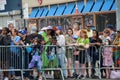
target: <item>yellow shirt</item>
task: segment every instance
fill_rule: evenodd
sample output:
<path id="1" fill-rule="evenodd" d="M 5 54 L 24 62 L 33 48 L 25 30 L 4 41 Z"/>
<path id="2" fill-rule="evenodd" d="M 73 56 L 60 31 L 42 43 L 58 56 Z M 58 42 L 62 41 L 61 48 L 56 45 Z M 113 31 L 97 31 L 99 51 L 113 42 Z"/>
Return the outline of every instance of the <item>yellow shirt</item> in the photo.
<path id="1" fill-rule="evenodd" d="M 93 30 L 89 30 L 91 31 L 87 31 L 87 33 L 88 37 L 92 37 L 93 35 Z"/>
<path id="2" fill-rule="evenodd" d="M 120 46 L 120 37 L 117 36 L 114 40 L 113 43 L 115 45 Z"/>

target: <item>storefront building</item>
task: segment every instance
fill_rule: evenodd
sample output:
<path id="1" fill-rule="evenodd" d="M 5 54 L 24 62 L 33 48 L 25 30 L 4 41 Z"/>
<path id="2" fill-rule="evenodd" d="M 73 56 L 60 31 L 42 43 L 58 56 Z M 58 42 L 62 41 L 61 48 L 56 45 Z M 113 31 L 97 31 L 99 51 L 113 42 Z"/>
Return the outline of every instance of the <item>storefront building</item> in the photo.
<path id="1" fill-rule="evenodd" d="M 35 25 L 39 27 L 40 28 L 49 25 L 55 26 L 60 25 L 64 27 L 65 29 L 72 26 L 73 23 L 78 22 L 80 24 L 80 28 L 85 28 L 87 24 L 89 24 L 96 27 L 97 30 L 102 31 L 105 27 L 107 24 L 111 24 L 115 26 L 116 26 L 116 0 L 33 0 L 28 0 L 28 2 L 26 2 L 23 0 L 22 4 L 27 3 L 28 3 L 29 15 L 29 23 L 34 22 L 37 24 Z M 79 10 L 78 11 L 78 12 L 75 11 Z"/>

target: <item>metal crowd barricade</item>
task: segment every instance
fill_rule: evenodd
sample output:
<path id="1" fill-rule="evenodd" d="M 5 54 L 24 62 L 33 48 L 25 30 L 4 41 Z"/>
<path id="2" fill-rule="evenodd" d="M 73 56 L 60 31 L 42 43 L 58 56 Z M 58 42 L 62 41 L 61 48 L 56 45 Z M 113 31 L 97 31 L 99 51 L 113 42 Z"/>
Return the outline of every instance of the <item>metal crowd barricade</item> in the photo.
<path id="1" fill-rule="evenodd" d="M 20 74 L 15 72 L 18 71 L 22 74 L 20 75 L 22 78 L 22 80 L 24 79 L 24 75 L 22 75 L 28 71 L 30 71 L 34 69 L 29 69 L 28 66 L 32 58 L 31 54 L 31 50 L 30 50 L 32 46 L 0 46 L 0 72 L 4 71 L 8 72 L 8 76 L 11 72 L 11 74 Z M 62 67 L 58 65 L 58 61 L 57 60 L 53 62 L 57 65 L 53 66 L 49 65 L 49 66 L 43 66 L 43 67 L 42 70 L 44 79 L 46 80 L 46 71 L 53 71 L 54 73 L 55 75 L 55 72 L 54 71 L 59 70 L 61 75 L 61 79 L 64 80 L 63 71 L 65 70 L 69 71 L 70 69 L 72 72 L 72 73 L 76 71 L 74 70 L 77 70 L 74 65 L 75 63 L 75 61 L 76 57 L 79 62 L 79 60 L 86 63 L 87 60 L 87 62 L 91 60 L 90 56 L 93 56 L 89 54 L 93 51 L 91 49 L 89 52 L 89 49 L 85 50 L 85 54 L 81 55 L 83 57 L 78 56 L 74 56 L 76 55 L 74 54 L 77 49 L 75 49 L 77 48 L 73 46 L 69 46 L 65 45 L 67 46 L 62 46 L 65 47 L 65 53 L 63 53 L 67 56 L 64 58 L 66 66 L 67 66 L 67 61 L 70 57 L 72 61 L 70 66 L 73 66 L 69 68 L 70 67 L 62 68 Z M 48 45 L 47 47 L 45 44 L 43 52 L 40 53 L 43 53 L 39 55 L 42 57 L 43 65 L 44 65 L 44 62 L 46 62 L 45 58 L 48 58 L 47 54 L 49 54 L 49 49 L 51 49 L 51 47 L 50 46 L 57 48 L 61 48 L 62 49 L 60 46 Z M 87 66 L 89 67 L 82 68 L 79 66 L 78 65 L 78 70 L 86 69 L 90 69 L 93 67 Z M 58 58 L 55 56 L 57 55 L 57 51 L 55 51 L 54 57 Z M 83 53 L 82 51 L 81 54 Z M 69 52 L 66 52 L 67 51 Z M 63 57 L 62 58 L 63 60 Z M 80 74 L 80 71 L 79 72 Z"/>
<path id="2" fill-rule="evenodd" d="M 74 72 L 78 71 L 78 73 L 76 74 L 78 74 L 77 78 L 79 78 L 81 76 L 82 72 L 80 71 L 85 70 L 85 75 L 84 79 L 88 78 L 85 76 L 88 75 L 90 79 L 91 76 L 90 75 L 92 74 L 91 69 L 94 68 L 95 70 L 95 75 L 96 73 L 99 78 L 101 77 L 99 76 L 100 72 L 99 67 L 101 66 L 98 65 L 96 66 L 97 61 L 99 65 L 100 64 L 99 62 L 99 58 L 100 54 L 99 53 L 99 48 L 98 50 L 95 46 L 91 46 L 90 48 L 84 50 L 80 50 L 78 46 L 78 49 L 76 46 L 74 49 L 72 56 L 73 62 L 72 60 L 73 63 L 72 64 L 74 65 L 72 69 L 74 69 Z M 89 65 L 83 68 L 80 66 L 79 65 L 82 64 L 86 64 L 84 65 L 88 64 Z M 90 66 L 93 65 L 93 62 L 96 57 L 96 61 L 94 66 Z M 75 64 L 78 63 L 78 67 L 76 70 Z M 95 58 L 95 53 L 97 55 Z"/>
<path id="3" fill-rule="evenodd" d="M 2 75 L 4 71 L 5 72 L 6 72 L 8 76 L 12 75 L 16 75 L 16 74 L 20 76 L 22 76 L 22 70 L 21 72 L 22 68 L 22 47 L 20 46 L 0 46 L 0 71 Z"/>
<path id="4" fill-rule="evenodd" d="M 64 80 L 64 76 L 63 74 L 64 70 L 67 70 L 68 73 L 71 69 L 72 74 L 77 70 L 79 70 L 79 75 L 80 73 L 80 71 L 84 69 L 87 70 L 89 70 L 89 75 L 90 73 L 90 69 L 91 69 L 93 68 L 89 65 L 88 67 L 82 68 L 79 66 L 78 67 L 76 70 L 75 63 L 75 59 L 77 58 L 79 63 L 79 60 L 86 63 L 87 62 L 91 63 L 91 61 L 93 57 L 92 58 L 93 54 L 93 52 L 95 49 L 95 51 L 99 52 L 97 51 L 95 46 L 91 47 L 91 49 L 85 49 L 85 53 L 84 51 L 85 54 L 82 54 L 83 52 L 80 53 L 83 55 L 79 55 L 76 57 L 75 54 L 76 49 L 77 51 L 77 47 L 73 46 L 69 46 L 65 45 L 67 46 L 61 46 L 49 45 L 45 46 L 47 45 L 44 46 L 44 51 L 42 52 L 41 57 L 43 62 L 43 66 L 42 70 L 44 75 L 43 75 L 45 78 L 46 79 L 50 78 L 48 76 L 48 74 L 52 74 L 54 76 L 53 74 L 56 74 L 55 70 L 56 71 L 57 69 L 57 71 L 59 70 L 60 71 L 61 79 Z M 49 61 L 50 62 L 48 59 L 49 51 L 51 52 L 52 51 L 51 47 L 59 48 L 64 47 L 65 47 L 65 51 L 64 55 L 65 53 L 65 58 L 61 57 L 65 62 L 66 66 L 67 66 L 66 68 L 62 68 L 58 63 L 60 62 L 58 62 L 59 58 L 57 61 L 56 57 L 57 59 L 57 51 L 55 51 L 54 56 L 54 61 L 53 59 L 54 65 L 53 67 L 52 62 L 49 66 Z M 71 64 L 70 66 L 72 67 L 68 67 L 67 64 L 68 61 L 66 60 L 69 60 L 70 57 L 72 61 L 71 60 Z M 24 71 L 28 70 L 28 71 L 31 69 L 25 69 L 24 67 Z M 24 60 L 27 61 L 28 64 L 27 65 L 30 63 L 28 60 Z M 96 68 L 99 70 L 99 66 L 97 67 L 93 67 Z M 46 65 L 46 61 L 47 63 L 48 65 Z M 53 79 L 55 77 L 52 77 L 52 78 Z M 27 54 L 28 58 L 29 58 L 29 57 Z M 98 56 L 99 58 L 99 53 Z M 93 47 L 94 49 L 93 51 Z M 79 56 L 83 56 L 81 57 Z M 46 59 L 47 57 L 47 61 Z M 84 59 L 83 57 L 84 56 Z"/>
<path id="5" fill-rule="evenodd" d="M 70 70 L 72 74 L 76 72 L 77 70 L 78 72 L 78 76 L 75 78 L 79 78 L 79 77 L 81 74 L 81 70 L 85 70 L 85 73 L 87 69 L 88 70 L 88 74 L 90 77 L 91 71 L 92 67 L 93 68 L 91 65 L 90 67 L 90 63 L 92 66 L 92 61 L 94 60 L 93 57 L 94 51 L 97 52 L 98 58 L 98 59 L 95 60 L 99 63 L 98 64 L 100 64 L 99 58 L 100 60 L 99 56 L 100 56 L 99 52 L 99 48 L 98 50 L 95 46 L 93 46 L 90 48 L 86 49 L 82 51 L 81 50 L 81 54 L 78 52 L 80 51 L 79 48 L 80 47 L 72 46 L 66 46 L 68 45 L 62 47 L 66 47 L 65 50 L 66 51 L 65 54 L 66 58 L 65 56 L 65 62 L 67 67 L 65 68 L 63 68 L 59 67 L 59 63 L 58 65 L 57 63 L 58 66 L 57 67 L 61 68 L 63 73 L 65 69 L 66 70 L 68 71 L 66 72 L 70 72 Z M 99 78 L 100 78 L 100 74 L 99 76 L 100 72 L 100 66 L 98 65 L 96 68 L 96 64 L 94 67 Z M 79 64 L 80 62 L 85 63 L 83 64 L 89 63 L 89 65 L 88 67 L 83 67 L 85 68 L 80 67 Z M 50 65 L 49 68 L 49 70 L 55 69 L 55 68 L 58 69 L 56 67 L 54 68 L 53 69 Z M 70 63 L 68 62 L 71 58 L 71 62 L 69 66 L 66 64 Z M 75 63 L 76 65 L 76 63 L 76 59 L 78 62 L 78 66 L 76 67 Z M 64 60 L 64 57 L 61 58 Z M 58 47 L 60 46 L 55 46 Z M 77 50 L 77 54 L 76 52 Z"/>
<path id="6" fill-rule="evenodd" d="M 63 74 L 64 70 L 67 70 L 67 72 L 71 72 L 72 74 L 78 71 L 78 75 L 77 78 L 82 74 L 82 70 L 85 70 L 85 73 L 86 74 L 90 75 L 88 76 L 90 77 L 92 73 L 91 70 L 92 69 L 94 68 L 95 70 L 95 74 L 97 74 L 99 78 L 101 78 L 100 71 L 100 70 L 104 68 L 104 67 L 99 66 L 102 64 L 100 63 L 101 59 L 102 49 L 106 46 L 102 46 L 101 45 L 100 50 L 94 46 L 91 47 L 80 52 L 79 47 L 71 46 L 62 46 L 65 47 L 65 58 L 61 58 L 65 60 L 66 67 L 67 66 L 66 68 L 62 68 L 58 63 L 57 56 L 57 50 L 56 48 L 62 48 L 61 46 L 49 45 L 44 45 L 44 48 L 40 55 L 43 63 L 42 72 L 43 74 L 41 75 L 45 78 L 43 79 L 46 80 L 48 79 L 46 74 L 55 74 L 55 71 L 58 70 L 60 71 L 61 79 L 64 80 L 64 76 Z M 0 46 L 0 72 L 8 72 L 8 74 L 17 74 L 16 71 L 20 72 L 21 74 L 22 80 L 23 80 L 26 72 L 33 71 L 33 69 L 29 69 L 28 67 L 32 58 L 31 53 L 31 47 L 33 46 Z M 50 50 L 51 53 L 52 49 L 50 48 L 54 46 L 55 47 L 54 59 L 56 59 L 57 60 L 53 60 L 54 64 L 50 63 L 51 64 L 46 66 L 46 64 L 45 62 L 47 61 L 49 56 L 48 55 Z M 116 54 L 117 52 L 119 53 L 120 48 L 116 46 L 111 46 L 113 45 L 109 46 L 112 47 L 117 51 L 113 53 L 116 55 L 114 55 L 113 59 L 116 60 L 117 60 L 118 57 L 115 56 L 119 54 Z M 84 67 L 82 67 L 79 65 L 80 63 L 84 63 L 84 64 L 88 63 L 88 66 Z M 94 65 L 93 67 L 93 61 L 95 61 L 95 58 L 99 65 L 98 66 Z M 98 53 L 97 54 L 97 57 L 94 56 L 94 52 Z M 78 62 L 78 65 L 76 65 L 76 64 L 76 59 Z M 76 53 L 74 52 L 79 51 Z M 70 63 L 68 66 L 69 61 Z M 53 76 L 52 80 L 54 78 Z M 49 63 L 48 61 L 47 64 Z M 87 71 L 88 69 L 88 72 L 86 72 Z M 117 66 L 116 68 L 118 68 Z M 46 59 L 47 57 L 47 60 Z M 96 62 L 95 63 L 96 65 Z M 86 80 L 86 77 L 85 78 Z"/>

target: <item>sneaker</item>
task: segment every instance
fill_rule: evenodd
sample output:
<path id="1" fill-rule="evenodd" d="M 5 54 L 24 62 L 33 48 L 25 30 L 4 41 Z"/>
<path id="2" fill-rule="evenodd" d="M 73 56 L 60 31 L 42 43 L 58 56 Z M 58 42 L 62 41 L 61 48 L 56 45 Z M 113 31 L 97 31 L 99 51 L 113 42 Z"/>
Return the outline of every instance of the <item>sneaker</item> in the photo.
<path id="1" fill-rule="evenodd" d="M 42 76 L 39 76 L 38 79 L 35 80 L 42 80 Z"/>
<path id="2" fill-rule="evenodd" d="M 53 76 L 49 74 L 48 75 L 47 73 L 46 78 L 50 79 L 54 77 Z"/>
<path id="3" fill-rule="evenodd" d="M 29 79 L 32 80 L 35 78 L 33 76 L 29 76 Z"/>
<path id="4" fill-rule="evenodd" d="M 86 78 L 90 78 L 89 75 L 86 75 Z"/>
<path id="5" fill-rule="evenodd" d="M 91 75 L 91 78 L 94 79 L 99 79 L 99 77 L 95 75 Z"/>
<path id="6" fill-rule="evenodd" d="M 76 78 L 78 78 L 79 75 L 75 73 L 73 73 L 73 77 Z"/>
<path id="7" fill-rule="evenodd" d="M 101 78 L 105 78 L 107 77 L 102 75 Z"/>
<path id="8" fill-rule="evenodd" d="M 64 75 L 64 79 L 67 79 L 66 75 L 65 77 Z"/>
<path id="9" fill-rule="evenodd" d="M 33 71 L 33 77 L 36 78 L 37 78 L 38 74 L 38 72 L 37 71 Z"/>
<path id="10" fill-rule="evenodd" d="M 74 76 L 68 76 L 68 78 L 74 78 Z"/>
<path id="11" fill-rule="evenodd" d="M 15 78 L 16 80 L 20 80 L 22 78 L 20 76 L 16 76 Z"/>
<path id="12" fill-rule="evenodd" d="M 79 78 L 79 79 L 83 79 L 84 77 L 82 74 Z"/>
<path id="13" fill-rule="evenodd" d="M 9 78 L 7 77 L 5 77 L 4 80 L 9 80 Z"/>

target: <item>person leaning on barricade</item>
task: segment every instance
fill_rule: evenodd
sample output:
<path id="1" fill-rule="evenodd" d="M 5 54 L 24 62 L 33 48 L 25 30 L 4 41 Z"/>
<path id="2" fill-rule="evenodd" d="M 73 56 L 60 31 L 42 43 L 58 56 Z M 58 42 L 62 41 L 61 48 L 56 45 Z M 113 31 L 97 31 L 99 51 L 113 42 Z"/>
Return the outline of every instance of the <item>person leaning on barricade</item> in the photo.
<path id="1" fill-rule="evenodd" d="M 11 40 L 12 40 L 10 44 L 10 69 L 21 69 L 22 67 L 22 61 L 21 63 L 22 59 L 22 51 L 20 46 L 21 44 L 21 38 L 18 34 L 18 30 L 14 29 L 12 29 L 11 32 Z M 21 74 L 20 75 L 20 71 L 10 71 L 9 74 L 9 78 L 14 78 L 18 76 L 19 78 Z"/>
<path id="2" fill-rule="evenodd" d="M 75 46 L 74 48 L 75 52 L 74 50 L 73 55 L 74 64 L 73 65 L 75 66 L 72 66 L 76 69 L 75 70 L 73 74 L 73 77 L 77 78 L 79 74 L 79 60 L 75 57 L 79 55 L 79 53 L 78 55 L 79 51 Z M 74 22 L 73 27 L 72 31 L 73 29 L 73 33 L 72 37 L 75 42 L 75 44 L 80 35 L 80 28 L 78 24 L 79 23 L 75 23 Z"/>
<path id="3" fill-rule="evenodd" d="M 52 26 L 46 26 L 48 27 L 43 27 L 39 32 L 38 34 L 42 35 L 43 38 L 45 42 L 45 47 L 44 51 L 42 55 L 43 60 L 44 58 L 43 63 L 44 63 L 43 66 L 45 68 L 50 68 L 49 64 L 48 66 L 49 62 L 48 55 L 47 55 L 49 52 L 49 46 L 51 46 L 52 41 L 52 37 L 56 35 L 54 35 L 55 33 Z M 49 76 L 47 75 L 51 76 L 48 74 L 48 71 L 45 71 L 46 75 Z"/>
<path id="4" fill-rule="evenodd" d="M 9 30 L 7 27 L 3 27 L 2 30 L 2 31 L 0 35 L 0 47 L 1 45 L 0 50 L 0 57 L 1 55 L 0 60 L 0 68 L 3 69 L 9 69 L 10 65 L 10 61 L 9 63 L 10 60 L 9 58 L 10 56 L 10 49 L 9 51 L 10 47 L 9 46 L 11 42 L 11 38 L 9 34 L 8 36 Z M 4 73 L 4 77 L 8 77 L 8 75 L 5 71 Z M 8 47 L 3 47 L 3 46 L 7 46 Z M 4 63 L 4 67 L 3 65 Z M 1 63 L 2 63 L 2 64 L 1 65 Z"/>
<path id="5" fill-rule="evenodd" d="M 31 45 L 36 37 L 37 38 L 38 38 L 39 43 L 45 44 L 45 42 L 43 36 L 40 34 L 38 34 L 37 29 L 36 27 L 32 27 L 31 32 L 32 33 L 28 34 L 22 38 L 25 38 L 23 41 L 25 45 Z M 29 55 L 30 59 L 29 62 L 31 60 L 31 56 Z M 29 52 L 29 51 L 28 50 L 28 52 Z"/>
<path id="6" fill-rule="evenodd" d="M 41 72 L 42 66 L 43 64 L 40 56 L 42 53 L 44 48 L 40 42 L 39 44 L 39 39 L 37 37 L 33 39 L 33 40 L 31 48 L 32 46 L 32 50 L 30 54 L 32 55 L 32 58 L 29 64 L 29 68 L 31 69 L 35 69 L 32 71 L 34 72 L 29 74 L 34 78 L 31 79 L 36 79 L 37 77 L 42 80 L 42 77 Z"/>
<path id="7" fill-rule="evenodd" d="M 77 41 L 74 45 L 78 47 L 79 53 L 77 54 L 80 54 L 76 56 L 76 59 L 80 61 L 79 62 L 81 67 L 81 75 L 79 76 L 80 80 L 81 78 L 85 78 L 86 74 L 85 76 L 86 69 L 85 71 L 86 65 L 86 54 L 87 56 L 86 52 L 87 54 L 87 50 L 89 47 L 89 38 L 88 38 L 86 30 L 82 29 L 80 32 L 80 36 L 77 40 Z"/>
<path id="8" fill-rule="evenodd" d="M 66 51 L 67 63 L 68 73 L 68 77 L 71 78 L 73 77 L 72 72 L 71 68 L 72 69 L 73 68 L 72 64 L 73 66 L 72 62 L 73 58 L 73 52 L 74 52 L 72 44 L 76 42 L 76 41 L 73 37 L 73 30 L 70 28 L 67 29 L 67 34 L 65 36 L 66 43 L 67 47 L 66 45 Z"/>
<path id="9" fill-rule="evenodd" d="M 112 44 L 116 46 L 114 47 L 113 48 L 113 59 L 115 64 L 120 65 L 120 64 L 116 64 L 118 63 L 116 62 L 120 60 L 120 30 L 117 30 L 117 34 Z"/>
<path id="10" fill-rule="evenodd" d="M 39 32 L 38 34 L 41 34 L 43 37 L 45 42 L 45 46 L 44 51 L 42 55 L 43 63 L 43 67 L 46 68 L 52 68 L 57 67 L 57 62 L 55 52 L 56 54 L 56 50 L 55 51 L 54 52 L 54 48 L 55 47 L 55 49 L 57 48 L 56 47 L 57 46 L 55 46 L 52 46 L 54 45 L 52 44 L 57 45 L 53 42 L 55 42 L 57 41 L 53 38 L 57 36 L 55 36 L 55 31 L 52 26 L 46 26 L 48 27 L 43 27 Z M 45 72 L 46 78 L 53 78 L 53 74 L 51 73 L 54 71 L 46 70 Z"/>
<path id="11" fill-rule="evenodd" d="M 29 63 L 27 63 L 31 61 L 33 57 L 30 53 L 31 53 L 33 49 L 32 45 L 36 38 L 39 45 L 40 44 L 44 45 L 45 43 L 44 39 L 41 34 L 38 34 L 37 29 L 36 27 L 32 27 L 31 32 L 31 34 L 27 34 L 24 36 L 23 37 L 23 41 L 26 46 L 25 53 L 25 65 L 28 66 Z M 25 76 L 27 79 L 29 76 L 29 72 L 26 71 Z M 40 52 L 42 53 L 44 52 Z M 43 54 L 41 54 L 41 55 L 42 55 Z M 42 59 L 42 61 L 43 61 L 43 60 Z M 27 67 L 27 68 L 28 68 L 29 67 Z M 26 68 L 25 67 L 25 69 L 26 69 Z"/>
<path id="12" fill-rule="evenodd" d="M 55 34 L 56 32 L 56 38 L 57 40 L 56 47 L 57 45 L 56 49 L 56 53 L 57 51 L 56 55 L 58 66 L 62 69 L 63 73 L 62 73 L 65 78 L 67 78 L 67 69 L 66 65 L 67 63 L 65 54 L 66 50 L 65 45 L 65 37 L 62 32 L 62 27 L 60 26 L 59 25 L 56 29 Z"/>
<path id="13" fill-rule="evenodd" d="M 110 78 L 110 68 L 113 64 L 113 59 L 112 58 L 113 54 L 113 50 L 111 46 L 110 47 L 111 41 L 110 42 L 111 38 L 109 37 L 110 33 L 109 30 L 104 30 L 104 34 L 102 35 L 104 35 L 103 42 L 102 53 L 102 57 L 103 63 L 101 64 L 105 67 L 106 73 L 107 74 L 105 74 L 107 79 Z M 101 74 L 103 74 L 102 72 Z"/>
<path id="14" fill-rule="evenodd" d="M 92 65 L 92 69 L 91 76 L 93 78 L 97 78 L 99 77 L 95 75 L 96 71 L 95 72 L 96 62 L 98 60 L 100 60 L 99 57 L 100 56 L 99 51 L 100 47 L 102 43 L 102 41 L 99 37 L 98 31 L 94 30 L 93 31 L 93 36 L 89 38 L 90 40 L 90 46 L 89 51 L 90 49 L 89 54 L 92 60 L 92 64 L 90 65 Z"/>

